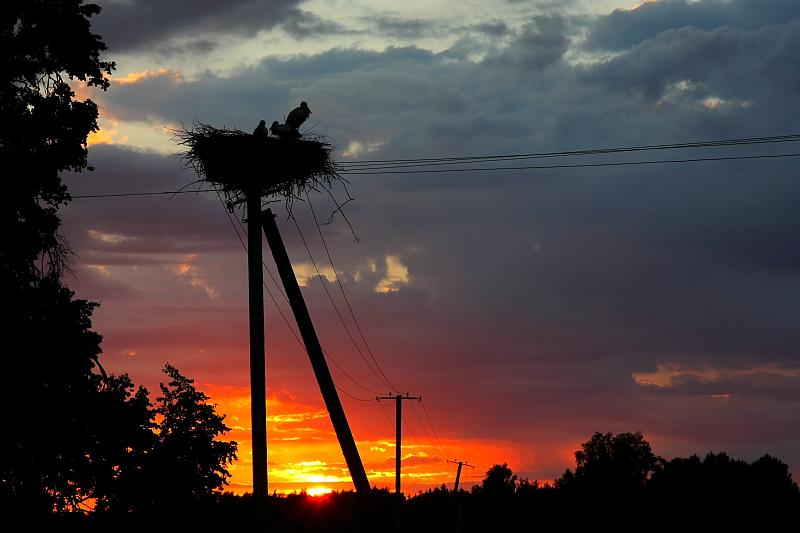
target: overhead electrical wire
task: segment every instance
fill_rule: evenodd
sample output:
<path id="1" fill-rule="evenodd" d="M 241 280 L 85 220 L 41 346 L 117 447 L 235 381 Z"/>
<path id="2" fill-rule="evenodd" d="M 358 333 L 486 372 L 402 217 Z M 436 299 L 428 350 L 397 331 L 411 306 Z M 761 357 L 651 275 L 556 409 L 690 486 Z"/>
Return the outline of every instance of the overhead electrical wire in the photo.
<path id="1" fill-rule="evenodd" d="M 344 175 L 371 175 L 448 173 L 471 172 L 560 169 L 573 168 L 594 168 L 651 165 L 746 160 L 774 159 L 800 157 L 800 153 L 781 153 L 779 154 L 762 154 L 746 156 L 731 156 L 696 158 L 660 160 L 628 161 L 547 165 L 535 165 L 504 167 L 479 167 L 444 169 L 391 170 L 363 171 L 344 171 Z M 165 195 L 190 194 L 217 192 L 216 189 L 200 189 L 195 191 L 166 191 L 72 195 L 70 199 L 89 199 L 131 197 L 141 197 Z"/>
<path id="2" fill-rule="evenodd" d="M 422 408 L 423 413 L 429 424 L 436 440 L 440 447 L 444 449 L 444 447 L 434 426 L 423 401 L 421 401 L 420 404 Z"/>
<path id="3" fill-rule="evenodd" d="M 315 213 L 311 199 L 306 192 L 306 198 L 314 221 L 329 262 L 333 271 L 339 288 L 353 322 L 367 351 L 379 372 L 383 377 L 386 385 L 395 392 L 399 392 L 382 369 L 369 344 L 351 305 L 350 300 L 346 293 L 339 274 L 334 262 L 320 225 Z"/>
<path id="4" fill-rule="evenodd" d="M 652 145 L 646 145 L 561 151 L 475 156 L 432 158 L 369 160 L 342 162 L 342 166 L 349 169 L 354 169 L 370 167 L 375 168 L 386 166 L 428 166 L 511 160 L 524 159 L 531 159 L 606 154 L 645 151 L 721 147 L 760 144 L 768 144 L 800 141 L 800 134 L 705 141 Z"/>
<path id="5" fill-rule="evenodd" d="M 272 273 L 266 262 L 262 258 L 261 262 L 264 270 L 268 275 L 274 284 L 278 291 L 286 302 L 289 303 L 288 297 L 281 283 L 278 282 L 276 278 Z M 247 231 L 242 222 L 239 218 L 235 218 L 236 222 L 241 229 L 243 234 L 247 235 Z M 220 197 L 220 201 L 223 203 L 223 207 L 228 213 L 229 211 Z"/>
<path id="6" fill-rule="evenodd" d="M 410 403 L 411 409 L 418 423 L 429 443 L 432 447 L 437 449 L 444 456 L 444 450 L 442 446 L 434 441 L 418 413 L 418 412 L 412 401 Z"/>
<path id="7" fill-rule="evenodd" d="M 301 348 L 305 349 L 304 343 L 291 325 L 291 323 L 286 316 L 269 288 L 266 281 L 262 280 L 263 285 L 268 295 L 290 332 Z M 325 357 L 346 377 L 355 384 L 368 392 L 374 393 L 375 391 L 364 386 L 344 369 L 327 351 L 323 350 Z M 233 218 L 225 207 L 223 202 L 223 208 L 246 254 L 247 252 L 247 247 L 244 240 L 241 236 L 233 221 Z M 352 399 L 364 402 L 369 402 L 373 400 L 367 398 L 362 398 L 352 394 L 342 388 L 337 383 L 335 385 L 337 389 L 348 397 Z M 246 236 L 246 229 L 240 225 Z M 277 286 L 277 282 L 273 277 L 273 281 Z"/>
<path id="8" fill-rule="evenodd" d="M 377 402 L 392 429 L 395 430 L 395 424 L 396 423 L 392 422 L 391 418 L 387 412 L 382 402 L 379 401 Z"/>
<path id="9" fill-rule="evenodd" d="M 786 158 L 800 156 L 800 153 L 783 153 L 781 154 L 763 154 L 747 156 L 730 156 L 660 160 L 629 161 L 594 163 L 561 164 L 549 165 L 534 165 L 503 167 L 479 167 L 444 169 L 389 170 L 344 171 L 348 175 L 377 175 L 400 174 L 421 174 L 496 171 L 531 170 L 577 168 L 609 167 L 688 163 L 705 162 Z"/>
<path id="10" fill-rule="evenodd" d="M 411 435 L 412 439 L 418 442 L 421 440 L 416 434 L 411 426 L 408 422 L 406 418 L 403 418 L 402 422 L 406 429 Z M 428 458 L 422 455 L 415 455 L 416 458 L 421 462 L 425 464 L 432 464 L 433 462 Z"/>
<path id="11" fill-rule="evenodd" d="M 351 341 L 357 352 L 361 358 L 376 378 L 384 385 L 390 384 L 383 380 L 380 373 L 374 369 L 366 357 L 352 334 L 327 287 L 313 255 L 308 245 L 296 219 L 292 217 L 294 224 L 319 280 L 340 322 Z M 377 390 L 367 389 L 375 394 L 380 394 Z M 338 274 L 333 274 L 338 277 Z"/>

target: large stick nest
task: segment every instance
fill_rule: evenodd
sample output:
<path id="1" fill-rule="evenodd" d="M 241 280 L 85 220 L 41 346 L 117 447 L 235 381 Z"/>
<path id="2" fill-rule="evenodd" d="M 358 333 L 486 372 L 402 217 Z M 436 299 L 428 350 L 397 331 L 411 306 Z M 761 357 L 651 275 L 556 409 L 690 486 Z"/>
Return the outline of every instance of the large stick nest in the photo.
<path id="1" fill-rule="evenodd" d="M 180 155 L 188 167 L 194 168 L 201 180 L 208 183 L 224 194 L 229 209 L 244 202 L 249 191 L 255 190 L 264 198 L 276 200 L 284 199 L 290 211 L 294 199 L 300 199 L 310 190 L 324 190 L 330 194 L 333 186 L 338 183 L 346 183 L 332 157 L 333 146 L 322 136 L 307 136 L 301 139 L 285 139 L 273 137 L 258 137 L 240 130 L 220 129 L 201 123 L 195 123 L 191 129 L 182 128 L 175 131 L 176 141 L 185 148 Z"/>

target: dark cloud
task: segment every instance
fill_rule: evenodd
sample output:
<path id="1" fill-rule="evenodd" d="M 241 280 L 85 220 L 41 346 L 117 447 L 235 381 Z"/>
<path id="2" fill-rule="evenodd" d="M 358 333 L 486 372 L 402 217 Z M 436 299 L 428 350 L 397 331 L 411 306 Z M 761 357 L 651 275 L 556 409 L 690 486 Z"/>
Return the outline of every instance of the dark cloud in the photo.
<path id="1" fill-rule="evenodd" d="M 485 34 L 492 37 L 500 37 L 508 35 L 512 31 L 504 21 L 497 21 L 495 22 L 489 22 L 481 23 L 471 26 L 474 30 Z"/>
<path id="2" fill-rule="evenodd" d="M 366 17 L 363 20 L 373 32 L 379 35 L 387 37 L 393 37 L 403 39 L 410 39 L 439 34 L 449 31 L 449 28 L 444 21 L 424 19 L 409 19 L 390 14 L 383 14 Z"/>
<path id="3" fill-rule="evenodd" d="M 800 21 L 793 21 L 784 25 L 770 26 L 751 31 L 743 31 L 727 28 L 705 31 L 689 27 L 665 31 L 656 38 L 642 43 L 628 52 L 596 68 L 586 71 L 592 78 L 611 84 L 618 90 L 643 97 L 652 102 L 662 98 L 675 82 L 688 81 L 703 92 L 727 99 L 767 98 L 771 95 L 779 97 L 800 86 L 800 56 L 797 51 L 800 40 Z M 790 99 L 785 104 L 791 107 L 795 105 Z"/>
<path id="4" fill-rule="evenodd" d="M 322 18 L 308 11 L 299 11 L 291 16 L 282 24 L 282 28 L 288 33 L 293 36 L 301 38 L 310 38 L 328 35 L 348 35 L 358 33 L 357 31 L 347 28 L 340 24 Z"/>
<path id="5" fill-rule="evenodd" d="M 286 24 L 287 30 L 295 34 L 338 31 L 338 26 L 321 20 L 318 16 L 299 10 L 300 0 L 235 0 L 223 2 L 212 0 L 198 0 L 188 4 L 180 0 L 134 0 L 128 1 L 100 0 L 102 11 L 93 22 L 93 29 L 103 37 L 112 53 L 146 49 L 165 49 L 170 39 L 180 37 L 196 42 L 198 35 L 208 42 L 210 36 L 231 33 L 250 35 L 262 30 L 267 30 Z"/>
<path id="6" fill-rule="evenodd" d="M 567 50 L 569 43 L 566 20 L 561 17 L 553 17 L 537 16 L 532 23 L 526 24 L 510 45 L 501 52 L 486 59 L 485 62 L 491 65 L 501 65 L 527 72 L 538 70 L 552 64 L 560 59 Z"/>
<path id="7" fill-rule="evenodd" d="M 586 48 L 616 50 L 632 46 L 668 30 L 686 27 L 709 30 L 725 26 L 740 29 L 757 29 L 768 25 L 781 24 L 793 19 L 800 19 L 800 4 L 794 0 L 708 0 L 696 2 L 689 2 L 685 0 L 665 0 L 656 2 L 645 3 L 632 10 L 617 10 L 610 14 L 599 18 L 592 26 L 586 42 Z"/>
<path id="8" fill-rule="evenodd" d="M 157 45 L 154 50 L 158 55 L 169 58 L 184 57 L 207 54 L 218 48 L 220 45 L 217 41 L 209 39 L 197 39 L 180 45 L 170 44 Z"/>

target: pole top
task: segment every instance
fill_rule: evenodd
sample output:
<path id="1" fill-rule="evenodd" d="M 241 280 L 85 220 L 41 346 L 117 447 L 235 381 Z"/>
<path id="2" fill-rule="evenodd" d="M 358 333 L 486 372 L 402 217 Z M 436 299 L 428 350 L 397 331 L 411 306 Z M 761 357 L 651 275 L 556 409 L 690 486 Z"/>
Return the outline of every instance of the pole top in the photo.
<path id="1" fill-rule="evenodd" d="M 404 394 L 399 392 L 395 394 L 388 394 L 384 396 L 377 396 L 375 400 L 379 402 L 382 400 L 393 400 L 397 401 L 408 400 L 413 400 L 422 401 L 422 395 L 416 395 L 412 396 L 407 391 L 404 396 Z"/>

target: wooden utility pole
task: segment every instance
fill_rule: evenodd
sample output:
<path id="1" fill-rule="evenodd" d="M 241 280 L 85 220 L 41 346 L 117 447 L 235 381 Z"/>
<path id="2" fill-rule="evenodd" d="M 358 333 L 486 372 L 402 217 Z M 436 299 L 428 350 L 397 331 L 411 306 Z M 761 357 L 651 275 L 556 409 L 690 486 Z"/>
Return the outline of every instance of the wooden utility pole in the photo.
<path id="1" fill-rule="evenodd" d="M 405 396 L 398 393 L 397 395 L 381 396 L 376 398 L 377 401 L 386 400 L 394 400 L 396 403 L 396 420 L 395 424 L 396 434 L 396 493 L 399 497 L 401 494 L 401 460 L 402 456 L 401 452 L 402 403 L 405 400 L 416 400 L 421 401 L 422 397 L 420 396 L 410 396 L 407 392 Z"/>
<path id="2" fill-rule="evenodd" d="M 457 493 L 459 488 L 460 478 L 463 465 L 471 468 L 475 468 L 474 465 L 468 464 L 467 462 L 455 460 L 449 460 L 446 462 L 456 464 L 458 465 L 456 477 L 453 490 L 454 493 Z"/>
<path id="3" fill-rule="evenodd" d="M 261 196 L 259 191 L 252 189 L 247 192 L 248 252 L 249 319 L 250 337 L 250 377 L 252 444 L 253 493 L 260 517 L 263 513 L 268 495 L 266 404 L 265 330 L 264 321 L 263 286 L 261 222 Z"/>
<path id="4" fill-rule="evenodd" d="M 459 497 L 459 488 L 460 478 L 463 465 L 475 469 L 474 465 L 468 464 L 467 462 L 455 460 L 449 460 L 446 462 L 458 465 L 456 477 L 451 497 L 450 509 L 448 519 L 448 526 L 447 531 L 450 533 L 460 529 L 460 513 L 458 513 L 458 506 L 457 501 Z"/>
<path id="5" fill-rule="evenodd" d="M 370 485 L 343 408 L 307 308 L 286 250 L 271 210 L 267 209 L 262 215 L 261 221 L 265 235 L 274 259 L 299 329 L 316 378 L 333 425 L 354 485 L 358 494 L 365 496 L 370 493 Z"/>

